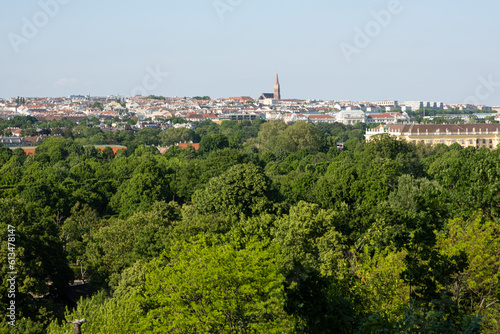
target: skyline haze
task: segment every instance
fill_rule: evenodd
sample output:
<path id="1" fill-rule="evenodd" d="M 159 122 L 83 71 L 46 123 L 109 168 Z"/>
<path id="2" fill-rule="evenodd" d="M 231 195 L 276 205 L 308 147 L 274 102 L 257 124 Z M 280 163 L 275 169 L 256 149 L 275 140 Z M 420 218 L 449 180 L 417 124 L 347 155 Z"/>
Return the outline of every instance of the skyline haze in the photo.
<path id="1" fill-rule="evenodd" d="M 214 98 L 246 95 L 256 98 L 262 93 L 272 91 L 275 74 L 279 73 L 282 98 L 367 101 L 388 100 L 410 101 L 414 100 L 462 103 L 475 101 L 487 105 L 500 105 L 500 74 L 495 57 L 500 50 L 499 38 L 500 22 L 496 18 L 500 4 L 483 0 L 473 3 L 462 0 L 441 2 L 401 0 L 379 1 L 360 0 L 355 3 L 342 3 L 320 0 L 308 2 L 292 1 L 197 0 L 167 3 L 155 0 L 145 2 L 127 1 L 29 0 L 31 1 L 2 3 L 0 7 L 4 13 L 10 13 L 0 24 L 2 35 L 0 42 L 2 67 L 0 71 L 0 96 L 5 98 L 17 96 L 65 96 L 75 94 L 131 96 L 135 92 L 168 96 L 185 96 L 208 95 Z"/>

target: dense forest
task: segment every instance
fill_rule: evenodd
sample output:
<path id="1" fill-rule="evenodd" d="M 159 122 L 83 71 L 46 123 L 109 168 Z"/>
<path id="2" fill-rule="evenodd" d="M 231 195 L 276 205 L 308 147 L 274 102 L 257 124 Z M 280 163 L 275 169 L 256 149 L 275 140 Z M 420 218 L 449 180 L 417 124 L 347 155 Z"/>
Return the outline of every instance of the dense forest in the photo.
<path id="1" fill-rule="evenodd" d="M 172 128 L 165 131 L 153 130 L 105 132 L 86 123 L 63 122 L 52 126 L 63 136 L 46 138 L 33 155 L 26 156 L 21 149 L 0 148 L 1 277 L 8 277 L 9 229 L 15 228 L 16 278 L 16 328 L 8 325 L 9 317 L 2 316 L 0 333 L 74 333 L 69 320 L 86 318 L 88 322 L 82 325 L 82 333 L 494 333 L 500 333 L 500 150 L 462 148 L 458 145 L 416 145 L 383 136 L 371 142 L 364 142 L 364 126 L 271 122 L 257 121 L 252 123 L 225 121 L 219 125 L 207 120 L 194 129 Z M 90 285 L 90 293 L 76 304 L 68 303 L 67 294 L 69 283 L 82 280 Z M 191 141 L 200 143 L 198 150 L 173 146 L 162 156 L 156 147 Z M 29 129 L 37 121 L 26 117 L 0 124 Z M 128 146 L 127 150 L 99 152 L 92 144 L 114 144 Z M 0 288 L 1 308 L 7 314 L 9 285 L 4 281 Z"/>

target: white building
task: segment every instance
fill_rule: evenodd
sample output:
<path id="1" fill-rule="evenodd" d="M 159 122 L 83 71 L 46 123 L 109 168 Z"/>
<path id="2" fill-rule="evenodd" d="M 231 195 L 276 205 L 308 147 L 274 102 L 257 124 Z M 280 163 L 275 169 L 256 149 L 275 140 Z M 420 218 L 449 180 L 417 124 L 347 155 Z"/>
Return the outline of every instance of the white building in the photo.
<path id="1" fill-rule="evenodd" d="M 406 105 L 401 109 L 404 111 L 415 111 L 423 109 L 443 109 L 443 103 L 441 102 L 433 102 L 413 101 L 407 101 L 403 104 Z"/>
<path id="2" fill-rule="evenodd" d="M 397 113 L 391 112 L 393 113 L 373 114 L 367 114 L 366 121 L 367 124 L 374 123 L 392 124 L 396 124 L 409 123 L 410 119 L 407 113 L 405 112 L 401 113 Z"/>
<path id="3" fill-rule="evenodd" d="M 376 103 L 379 107 L 386 108 L 386 107 L 397 108 L 399 106 L 398 101 L 392 100 L 382 100 L 384 101 L 379 101 Z"/>
<path id="4" fill-rule="evenodd" d="M 330 115 L 308 115 L 308 118 L 309 122 L 317 124 L 318 123 L 335 123 L 336 121 L 335 117 L 334 117 Z"/>
<path id="5" fill-rule="evenodd" d="M 353 125 L 359 122 L 360 123 L 366 123 L 366 116 L 364 112 L 360 110 L 344 110 L 332 115 L 336 118 L 336 122 L 346 125 Z"/>
<path id="6" fill-rule="evenodd" d="M 307 122 L 308 120 L 308 119 L 307 115 L 294 113 L 289 113 L 285 114 L 282 114 L 280 119 L 286 123 L 292 123 L 300 121 L 304 121 Z"/>

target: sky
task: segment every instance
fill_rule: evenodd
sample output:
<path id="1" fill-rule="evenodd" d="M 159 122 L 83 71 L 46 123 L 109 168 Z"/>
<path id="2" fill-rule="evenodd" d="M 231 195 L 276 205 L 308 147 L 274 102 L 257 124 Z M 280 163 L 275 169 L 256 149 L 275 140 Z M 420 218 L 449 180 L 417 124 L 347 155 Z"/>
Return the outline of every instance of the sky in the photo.
<path id="1" fill-rule="evenodd" d="M 104 96 L 117 95 L 209 96 L 213 98 L 249 95 L 255 99 L 263 92 L 273 92 L 275 77 L 279 72 L 282 98 L 366 101 L 390 100 L 407 101 L 430 101 L 500 106 L 500 69 L 498 65 L 500 50 L 500 2 L 488 0 L 355 0 L 349 1 L 327 0 L 138 0 L 2 0 L 0 4 L 0 97 L 6 98 L 18 96 L 33 97 L 80 95 Z"/>

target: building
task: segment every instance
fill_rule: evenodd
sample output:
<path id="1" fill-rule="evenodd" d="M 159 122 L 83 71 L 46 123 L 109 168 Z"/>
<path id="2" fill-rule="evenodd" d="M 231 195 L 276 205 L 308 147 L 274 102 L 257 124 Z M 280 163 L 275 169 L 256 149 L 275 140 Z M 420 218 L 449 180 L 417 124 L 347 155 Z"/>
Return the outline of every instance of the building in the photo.
<path id="1" fill-rule="evenodd" d="M 335 123 L 336 121 L 335 117 L 334 117 L 330 115 L 309 115 L 308 118 L 309 122 L 317 124 L 318 123 Z"/>
<path id="2" fill-rule="evenodd" d="M 424 108 L 424 103 L 421 101 L 406 101 L 402 110 L 407 111 L 415 111 L 420 110 Z"/>
<path id="3" fill-rule="evenodd" d="M 230 97 L 229 100 L 234 102 L 245 103 L 254 102 L 254 99 L 248 96 L 242 96 L 238 97 Z"/>
<path id="4" fill-rule="evenodd" d="M 279 81 L 278 74 L 276 74 L 276 80 L 274 88 L 274 93 L 263 93 L 259 98 L 259 100 L 273 100 L 277 101 L 281 100 L 281 92 L 280 85 Z"/>
<path id="5" fill-rule="evenodd" d="M 272 93 L 262 93 L 260 97 L 259 96 L 259 100 L 263 100 L 272 99 L 274 98 L 274 94 Z"/>
<path id="6" fill-rule="evenodd" d="M 398 101 L 390 100 L 382 100 L 384 101 L 379 101 L 376 103 L 379 107 L 386 108 L 397 108 L 399 106 Z"/>
<path id="7" fill-rule="evenodd" d="M 229 120 L 234 121 L 244 121 L 246 120 L 251 121 L 255 120 L 259 118 L 263 118 L 264 117 L 260 114 L 252 113 L 228 113 L 230 114 L 225 114 L 221 115 L 218 117 L 219 121 Z"/>
<path id="8" fill-rule="evenodd" d="M 407 123 L 411 120 L 410 119 L 407 113 L 397 113 L 391 112 L 393 113 L 371 114 L 366 114 L 366 123 L 369 124 L 377 123 L 386 124 L 396 124 Z"/>
<path id="9" fill-rule="evenodd" d="M 433 102 L 413 101 L 406 101 L 403 108 L 401 109 L 404 111 L 415 111 L 425 109 L 430 109 L 439 110 L 443 109 L 443 103 L 441 102 Z"/>
<path id="10" fill-rule="evenodd" d="M 422 143 L 431 145 L 444 144 L 449 146 L 456 143 L 463 147 L 473 147 L 477 149 L 485 147 L 489 149 L 495 149 L 500 142 L 500 124 L 410 124 L 406 125 L 382 125 L 374 129 L 367 130 L 365 137 L 368 142 L 378 135 L 386 134 L 416 144 Z"/>
<path id="11" fill-rule="evenodd" d="M 281 100 L 280 83 L 279 84 L 278 72 L 276 75 L 276 80 L 274 88 L 274 99 L 277 100 Z"/>
<path id="12" fill-rule="evenodd" d="M 300 113 L 285 113 L 287 114 L 282 114 L 280 119 L 284 122 L 288 124 L 289 124 L 301 121 L 308 122 L 308 116 Z"/>
<path id="13" fill-rule="evenodd" d="M 366 123 L 366 116 L 364 112 L 362 110 L 358 109 L 353 109 L 349 110 L 343 110 L 333 115 L 331 115 L 336 117 L 336 121 L 345 125 L 353 125 L 357 123 Z"/>
<path id="14" fill-rule="evenodd" d="M 8 147 L 21 147 L 25 145 L 26 143 L 24 139 L 25 138 L 15 137 L 0 137 L 0 145 Z"/>

